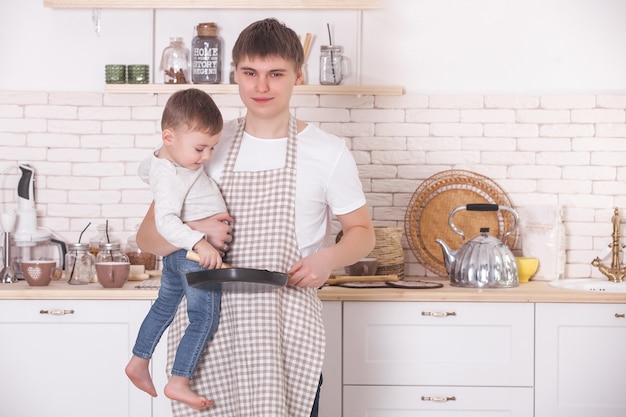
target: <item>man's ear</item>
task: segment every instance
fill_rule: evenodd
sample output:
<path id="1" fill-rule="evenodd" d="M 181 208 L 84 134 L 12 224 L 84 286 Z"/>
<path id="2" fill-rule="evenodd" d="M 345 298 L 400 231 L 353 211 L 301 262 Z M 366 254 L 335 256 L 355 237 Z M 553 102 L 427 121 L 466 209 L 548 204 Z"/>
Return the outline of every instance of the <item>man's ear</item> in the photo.
<path id="1" fill-rule="evenodd" d="M 302 69 L 301 68 L 298 72 L 296 79 L 295 85 L 300 85 L 304 84 L 304 74 Z"/>

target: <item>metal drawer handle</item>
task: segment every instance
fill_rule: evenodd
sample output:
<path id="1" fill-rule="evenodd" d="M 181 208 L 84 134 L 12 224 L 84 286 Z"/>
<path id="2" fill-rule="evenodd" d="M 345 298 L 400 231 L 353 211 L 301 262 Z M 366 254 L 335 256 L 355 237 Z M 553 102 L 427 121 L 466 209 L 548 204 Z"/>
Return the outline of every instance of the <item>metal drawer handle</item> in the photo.
<path id="1" fill-rule="evenodd" d="M 423 401 L 443 402 L 452 401 L 456 401 L 456 397 L 454 396 L 449 397 L 437 396 L 432 396 L 434 397 L 428 396 L 422 396 L 421 399 Z"/>
<path id="2" fill-rule="evenodd" d="M 626 318 L 626 313 L 615 313 L 615 317 L 618 318 Z"/>
<path id="3" fill-rule="evenodd" d="M 421 314 L 422 316 L 441 317 L 456 316 L 456 312 L 432 312 L 422 311 Z"/>
<path id="4" fill-rule="evenodd" d="M 40 309 L 40 314 L 59 315 L 74 314 L 75 311 L 72 309 L 68 310 L 58 309 L 54 309 L 46 310 L 42 309 L 41 311 Z"/>

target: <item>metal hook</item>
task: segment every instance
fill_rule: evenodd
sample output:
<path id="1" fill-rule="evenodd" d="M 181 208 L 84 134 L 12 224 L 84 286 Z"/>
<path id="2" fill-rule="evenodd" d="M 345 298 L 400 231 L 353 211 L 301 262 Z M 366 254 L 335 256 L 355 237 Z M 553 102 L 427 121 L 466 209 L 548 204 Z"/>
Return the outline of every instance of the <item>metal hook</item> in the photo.
<path id="1" fill-rule="evenodd" d="M 94 30 L 96 34 L 100 34 L 101 30 L 101 9 L 97 8 L 93 8 L 95 9 L 92 9 L 92 22 L 94 26 Z"/>

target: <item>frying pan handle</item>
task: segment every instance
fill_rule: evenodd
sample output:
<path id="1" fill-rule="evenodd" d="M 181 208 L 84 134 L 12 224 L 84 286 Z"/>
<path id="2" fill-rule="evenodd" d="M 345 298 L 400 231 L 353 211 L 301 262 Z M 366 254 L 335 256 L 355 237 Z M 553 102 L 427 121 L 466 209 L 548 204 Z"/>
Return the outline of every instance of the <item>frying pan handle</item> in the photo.
<path id="1" fill-rule="evenodd" d="M 189 250 L 188 250 L 186 254 L 186 258 L 193 261 L 198 262 L 200 261 L 200 257 L 196 252 Z M 221 268 L 232 268 L 232 265 L 224 263 L 223 262 Z"/>

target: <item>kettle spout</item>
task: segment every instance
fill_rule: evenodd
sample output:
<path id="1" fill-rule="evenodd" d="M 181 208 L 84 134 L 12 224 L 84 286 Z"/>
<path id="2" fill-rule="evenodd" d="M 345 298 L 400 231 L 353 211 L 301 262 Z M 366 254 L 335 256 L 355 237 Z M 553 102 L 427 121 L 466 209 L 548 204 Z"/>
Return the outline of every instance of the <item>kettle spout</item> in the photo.
<path id="1" fill-rule="evenodd" d="M 453 251 L 444 241 L 440 239 L 436 239 L 435 242 L 441 246 L 443 254 L 443 258 L 446 271 L 450 277 L 452 274 L 453 266 L 456 260 L 455 256 L 457 251 Z"/>

